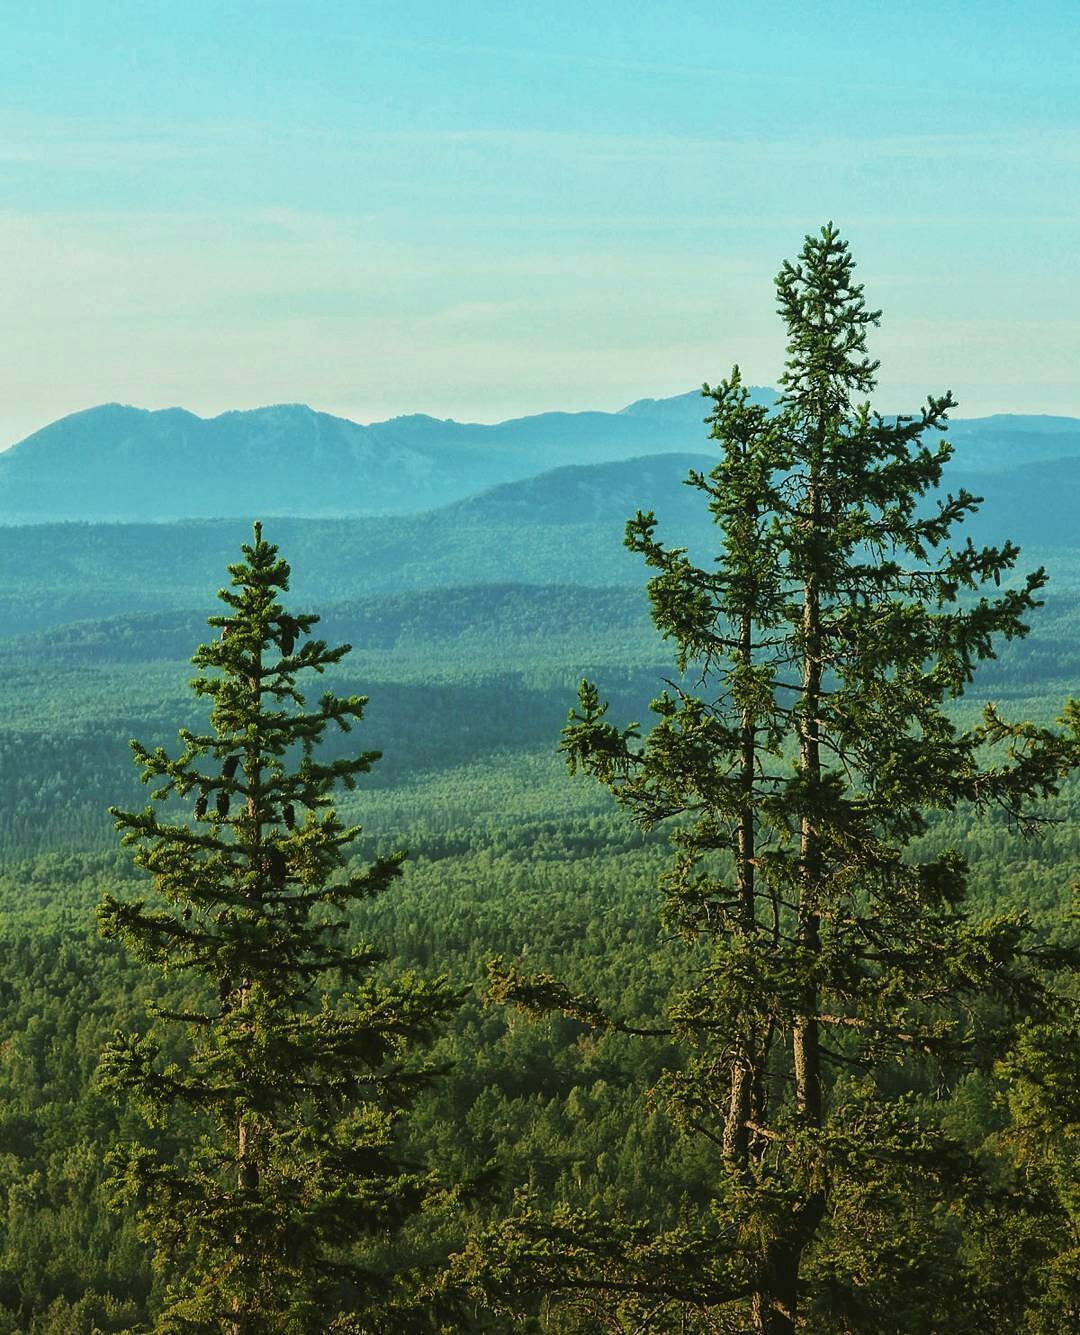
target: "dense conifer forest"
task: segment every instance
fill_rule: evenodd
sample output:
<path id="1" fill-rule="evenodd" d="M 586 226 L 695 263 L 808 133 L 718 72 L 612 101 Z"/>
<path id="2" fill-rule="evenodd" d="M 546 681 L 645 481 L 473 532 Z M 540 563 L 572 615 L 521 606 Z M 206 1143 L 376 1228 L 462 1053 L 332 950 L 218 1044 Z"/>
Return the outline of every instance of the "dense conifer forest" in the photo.
<path id="1" fill-rule="evenodd" d="M 1005 528 L 965 545 L 967 500 L 950 482 L 936 433 L 953 405 L 946 395 L 899 423 L 860 409 L 873 390 L 872 324 L 843 241 L 828 227 L 778 279 L 791 357 L 777 406 L 749 402 L 735 377 L 704 395 L 701 458 L 671 458 L 677 484 L 621 529 L 584 512 L 536 528 L 469 512 L 405 521 L 267 521 L 264 540 L 244 523 L 93 528 L 76 544 L 67 525 L 3 530 L 5 635 L 0 653 L 0 1332 L 489 1332 L 870 1335 L 1068 1335 L 1080 1320 L 1078 1045 L 1073 887 L 1080 861 L 1080 791 L 1075 713 L 1063 715 L 1080 666 L 1076 553 L 1050 552 L 1048 586 Z M 281 692 L 265 705 L 227 693 L 267 672 Z M 119 847 L 110 806 L 143 855 Z"/>

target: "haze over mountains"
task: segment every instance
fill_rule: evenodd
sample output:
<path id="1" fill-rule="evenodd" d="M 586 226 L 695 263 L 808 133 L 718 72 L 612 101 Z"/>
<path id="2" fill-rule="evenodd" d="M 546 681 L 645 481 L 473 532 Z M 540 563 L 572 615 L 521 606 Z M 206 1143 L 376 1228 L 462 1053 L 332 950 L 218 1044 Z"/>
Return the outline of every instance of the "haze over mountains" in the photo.
<path id="1" fill-rule="evenodd" d="M 239 516 L 345 517 L 414 514 L 561 467 L 595 465 L 667 453 L 705 453 L 711 449 L 703 421 L 708 405 L 697 391 L 664 399 L 640 399 L 618 412 L 546 413 L 490 425 L 461 423 L 415 414 L 365 426 L 300 405 L 279 405 L 204 419 L 177 407 L 155 412 L 111 403 L 65 417 L 0 453 L 0 524 L 64 521 L 151 521 Z M 957 422 L 951 429 L 957 471 L 999 471 L 1025 464 L 1080 457 L 1080 419 L 998 416 Z M 768 404 L 776 398 L 773 390 L 756 389 L 754 399 Z"/>
<path id="2" fill-rule="evenodd" d="M 717 458 L 702 420 L 708 403 L 696 392 L 665 399 L 642 399 L 615 413 L 550 413 L 482 427 L 413 415 L 365 427 L 294 405 L 231 413 L 207 421 L 178 409 L 155 412 L 109 405 L 62 419 L 0 455 L 0 639 L 79 621 L 168 611 L 207 610 L 254 517 L 260 517 L 294 566 L 293 594 L 319 608 L 364 597 L 495 585 L 641 587 L 648 573 L 621 543 L 626 519 L 639 508 L 656 510 L 662 535 L 706 561 L 715 550 L 715 532 L 699 494 L 682 484 L 689 468 L 708 470 Z M 1080 586 L 1076 514 L 1080 513 L 1080 420 L 1000 416 L 952 424 L 955 453 L 945 484 L 986 498 L 966 530 L 980 543 L 1011 537 L 1025 547 L 1022 569 L 1046 559 L 1057 589 Z M 774 392 L 762 388 L 754 397 L 769 404 Z M 469 605 L 482 617 L 484 598 Z"/>
<path id="3" fill-rule="evenodd" d="M 705 404 L 697 392 L 666 399 L 638 401 L 620 412 L 547 413 L 492 425 L 459 423 L 416 414 L 366 426 L 298 405 L 280 405 L 204 419 L 179 408 L 153 412 L 111 403 L 60 419 L 0 454 L 0 522 L 19 523 L 58 520 L 161 520 L 258 514 L 321 517 L 413 513 L 460 499 L 493 485 L 518 480 L 560 465 L 606 462 L 670 450 L 700 449 L 706 440 Z M 771 391 L 756 392 L 764 402 L 772 399 Z"/>

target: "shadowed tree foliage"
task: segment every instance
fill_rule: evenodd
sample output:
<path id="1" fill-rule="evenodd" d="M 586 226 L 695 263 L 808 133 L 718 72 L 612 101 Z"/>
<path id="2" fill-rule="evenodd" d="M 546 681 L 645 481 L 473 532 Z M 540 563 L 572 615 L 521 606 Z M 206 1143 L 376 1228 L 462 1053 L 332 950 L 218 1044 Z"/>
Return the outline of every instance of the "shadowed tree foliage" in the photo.
<path id="1" fill-rule="evenodd" d="M 345 942 L 347 907 L 385 892 L 401 873 L 403 852 L 345 872 L 346 857 L 360 828 L 344 826 L 334 808 L 333 789 L 368 771 L 378 752 L 321 762 L 316 749 L 328 726 L 347 731 L 362 718 L 366 699 L 325 693 L 312 709 L 296 685 L 302 674 L 321 674 L 349 651 L 310 637 L 318 617 L 286 613 L 278 596 L 288 589 L 290 569 L 258 526 L 220 596 L 226 611 L 210 620 L 219 637 L 196 650 L 193 689 L 212 703 L 208 732 L 182 731 L 180 755 L 131 743 L 155 803 L 140 812 L 112 811 L 137 864 L 152 876 L 156 897 L 150 902 L 104 898 L 98 911 L 102 930 L 155 969 L 186 978 L 184 1009 L 155 1008 L 149 1035 L 118 1035 L 101 1060 L 101 1080 L 136 1102 L 150 1124 L 171 1127 L 186 1148 L 169 1157 L 144 1144 L 129 1145 L 115 1155 L 113 1184 L 117 1203 L 137 1209 L 141 1230 L 171 1284 L 158 1332 L 309 1332 L 425 1329 L 426 1318 L 409 1277 L 381 1260 L 403 1223 L 436 1203 L 439 1189 L 429 1173 L 401 1159 L 398 1124 L 430 1075 L 412 1054 L 430 1040 L 461 999 L 443 978 L 381 977 L 379 949 Z"/>
<path id="2" fill-rule="evenodd" d="M 507 1311 L 525 1311 L 538 1293 L 564 1296 L 588 1328 L 618 1331 L 881 1332 L 1012 1330 L 1016 1314 L 987 1306 L 976 1267 L 956 1263 L 953 1206 L 982 1190 L 976 1164 L 942 1132 L 928 1094 L 1000 1055 L 1021 1017 L 1050 1018 L 1056 1006 L 1047 978 L 1065 957 L 1035 944 L 1021 911 L 979 920 L 965 909 L 965 860 L 953 849 L 921 861 L 907 851 L 935 811 L 1000 810 L 1020 833 L 1032 831 L 1078 757 L 1076 706 L 1068 705 L 1061 732 L 1007 721 L 990 705 L 977 727 L 960 729 L 949 710 L 999 641 L 1025 635 L 1045 574 L 1007 581 L 1019 553 L 1012 543 L 982 548 L 954 537 L 978 498 L 937 491 L 950 450 L 944 436 L 951 396 L 932 397 L 916 416 L 886 420 L 864 402 L 876 384 L 865 336 L 879 315 L 866 307 L 847 245 L 830 224 L 782 268 L 775 285 L 789 346 L 777 411 L 752 406 L 737 373 L 707 395 L 721 460 L 711 474 L 688 477 L 717 521 L 717 559 L 706 567 L 659 540 L 651 512 L 629 522 L 626 541 L 654 571 L 648 587 L 655 624 L 674 645 L 679 676 L 654 704 L 651 730 L 612 725 L 597 687 L 585 681 L 562 743 L 570 764 L 602 782 L 646 829 L 670 824 L 674 856 L 662 882 L 664 923 L 685 942 L 697 969 L 652 1031 L 678 1041 L 682 1055 L 651 1093 L 714 1162 L 712 1200 L 670 1233 L 565 1208 L 553 1217 L 530 1201 L 459 1257 L 458 1277 Z M 595 1028 L 631 1031 L 603 1001 L 496 961 L 491 995 L 538 1013 L 560 1010 Z"/>
<path id="3" fill-rule="evenodd" d="M 1060 1012 L 1042 1023 L 1030 1022 L 1021 1027 L 1015 1044 L 997 1065 L 998 1103 L 1009 1114 L 993 1139 L 993 1148 L 1003 1154 L 1011 1169 L 1006 1189 L 988 1194 L 968 1220 L 974 1254 L 999 1289 L 1001 1305 L 1018 1311 L 1014 1329 L 1033 1335 L 1065 1335 L 1080 1326 L 1080 1010 L 1074 970 Z M 1071 940 L 1075 941 L 1080 907 L 1070 915 Z"/>

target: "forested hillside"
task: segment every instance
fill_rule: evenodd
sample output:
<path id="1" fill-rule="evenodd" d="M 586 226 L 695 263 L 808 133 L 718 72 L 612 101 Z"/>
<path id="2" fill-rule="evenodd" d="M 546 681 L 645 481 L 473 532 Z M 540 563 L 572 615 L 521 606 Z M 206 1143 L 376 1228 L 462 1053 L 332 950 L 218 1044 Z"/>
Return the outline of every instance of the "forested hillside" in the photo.
<path id="1" fill-rule="evenodd" d="M 713 456 L 704 453 L 651 455 L 603 465 L 574 465 L 539 474 L 418 515 L 344 520 L 274 519 L 273 534 L 296 555 L 296 594 L 334 603 L 385 593 L 507 583 L 640 587 L 641 570 L 622 547 L 625 518 L 639 508 L 656 510 L 661 532 L 704 560 L 715 540 L 715 525 L 684 484 L 689 469 L 708 469 Z M 0 527 L 0 625 L 4 637 L 65 623 L 135 612 L 208 608 L 229 555 L 248 527 L 248 518 L 155 524 L 42 524 Z M 985 498 L 983 506 L 965 522 L 964 533 L 977 542 L 992 542 L 1005 531 L 1024 546 L 1027 561 L 1049 568 L 1052 592 L 1080 588 L 1074 516 L 1080 501 L 1080 466 L 1073 459 L 991 473 L 971 474 L 951 469 L 947 486 Z"/>
<path id="2" fill-rule="evenodd" d="M 367 787 L 380 793 L 414 777 L 479 771 L 490 764 L 506 778 L 520 757 L 550 765 L 557 736 L 581 676 L 603 676 L 621 716 L 639 718 L 672 669 L 639 588 L 491 584 L 385 595 L 324 606 L 321 633 L 354 646 L 344 666 L 329 677 L 341 690 L 372 694 L 367 726 L 370 743 L 388 754 Z M 129 761 L 127 739 L 135 734 L 164 745 L 201 714 L 187 692 L 189 651 L 204 633 L 205 612 L 148 613 L 73 622 L 0 640 L 0 666 L 6 685 L 0 740 L 0 852 L 101 848 L 113 838 L 100 793 L 131 801 L 139 791 Z M 1080 598 L 1074 593 L 1050 594 L 1028 638 L 1005 644 L 980 676 L 988 695 L 1044 717 L 1080 677 Z M 519 798 L 507 793 L 504 805 L 509 818 Z M 332 744 L 347 751 L 348 738 Z"/>
<path id="3" fill-rule="evenodd" d="M 662 504 L 690 541 L 705 540 L 712 524 L 690 505 L 683 483 L 688 458 L 670 455 L 662 459 L 631 460 L 594 470 L 574 467 L 534 480 L 495 489 L 464 502 L 412 517 L 353 520 L 278 519 L 272 523 L 276 537 L 298 554 L 296 593 L 336 602 L 381 593 L 500 583 L 634 585 L 640 573 L 621 546 L 625 515 L 639 505 Z M 248 519 L 158 524 L 0 526 L 0 607 L 6 634 L 123 612 L 208 607 L 230 554 L 249 526 Z"/>

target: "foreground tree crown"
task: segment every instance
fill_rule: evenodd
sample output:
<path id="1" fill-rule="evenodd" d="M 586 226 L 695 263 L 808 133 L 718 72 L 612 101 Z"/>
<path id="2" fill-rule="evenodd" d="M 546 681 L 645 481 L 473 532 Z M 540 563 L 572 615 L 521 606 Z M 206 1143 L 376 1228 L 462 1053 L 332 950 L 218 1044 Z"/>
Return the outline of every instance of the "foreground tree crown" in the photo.
<path id="1" fill-rule="evenodd" d="M 672 1234 L 598 1218 L 568 1206 L 551 1219 L 530 1202 L 459 1257 L 458 1279 L 506 1312 L 528 1311 L 537 1294 L 565 1295 L 586 1329 L 754 1332 L 1004 1330 L 979 1297 L 975 1268 L 955 1259 L 951 1219 L 977 1199 L 975 1168 L 934 1122 L 926 1093 L 994 1060 L 1020 1017 L 1054 1015 L 1048 972 L 1066 957 L 1036 945 L 1020 912 L 979 919 L 965 910 L 965 860 L 952 848 L 922 859 L 911 851 L 936 811 L 996 809 L 1022 833 L 1032 831 L 1078 757 L 1076 705 L 1068 704 L 1061 731 L 1008 721 L 991 705 L 974 727 L 960 727 L 951 708 L 1000 639 L 1022 636 L 1046 579 L 1043 570 L 1012 580 L 1016 546 L 976 547 L 961 532 L 978 499 L 937 491 L 951 450 L 944 436 L 952 395 L 933 396 L 914 417 L 882 418 L 864 401 L 876 385 L 865 337 L 880 315 L 866 306 L 847 244 L 830 223 L 782 268 L 775 284 L 789 356 L 775 411 L 751 404 L 738 372 L 706 394 L 721 459 L 713 471 L 688 477 L 717 521 L 717 556 L 706 564 L 659 540 L 655 515 L 639 512 L 625 539 L 654 572 L 648 586 L 655 624 L 675 648 L 679 675 L 654 704 L 651 730 L 612 725 L 597 687 L 585 681 L 562 742 L 570 765 L 603 782 L 643 827 L 672 826 L 673 859 L 662 883 L 664 923 L 687 944 L 691 979 L 650 1032 L 678 1041 L 681 1056 L 651 1095 L 713 1161 L 712 1199 Z M 642 1034 L 598 999 L 496 960 L 491 995 L 538 1013 L 560 1010 L 591 1026 Z"/>
<path id="2" fill-rule="evenodd" d="M 208 731 L 182 731 L 180 755 L 131 743 L 155 802 L 141 812 L 112 811 L 137 864 L 153 877 L 155 901 L 121 902 L 107 895 L 98 909 L 102 930 L 152 967 L 187 979 L 185 1009 L 154 1008 L 150 1035 L 118 1035 L 101 1062 L 103 1082 L 135 1099 L 150 1124 L 181 1131 L 189 1148 L 168 1156 L 144 1144 L 131 1145 L 114 1156 L 116 1202 L 138 1209 L 141 1228 L 170 1284 L 158 1331 L 306 1332 L 421 1329 L 424 1321 L 405 1280 L 378 1259 L 379 1248 L 438 1195 L 432 1179 L 400 1158 L 397 1125 L 428 1076 L 411 1051 L 430 1040 L 461 998 L 443 979 L 381 979 L 379 949 L 345 943 L 348 907 L 382 893 L 401 875 L 403 852 L 382 857 L 358 871 L 346 862 L 360 828 L 344 826 L 334 808 L 333 789 L 368 771 L 379 752 L 321 761 L 316 750 L 328 726 L 348 732 L 363 716 L 365 698 L 327 693 L 310 709 L 296 684 L 301 674 L 321 674 L 349 651 L 310 637 L 317 616 L 286 613 L 278 597 L 288 589 L 290 568 L 255 525 L 254 540 L 230 569 L 232 587 L 218 591 L 226 612 L 209 619 L 219 636 L 196 651 L 193 690 L 212 704 Z"/>

